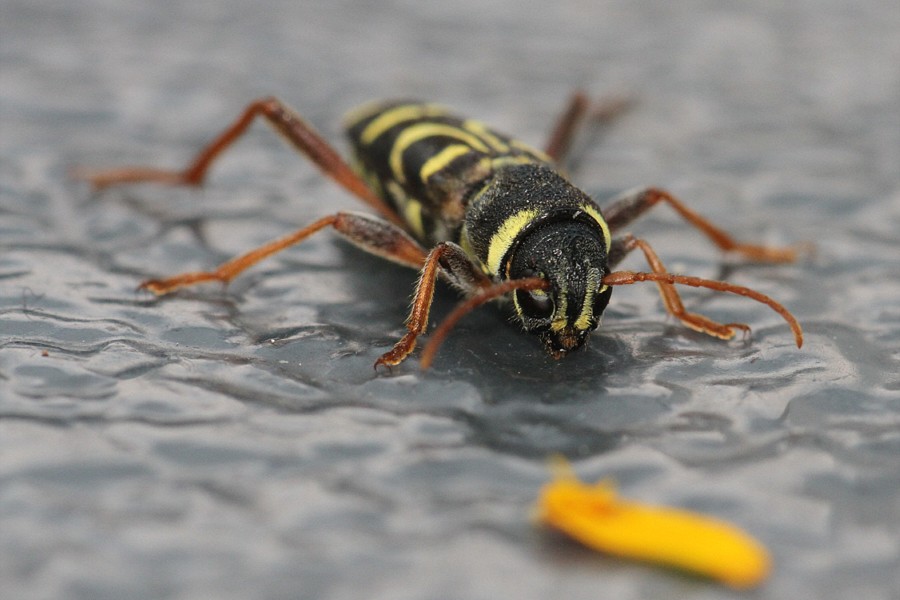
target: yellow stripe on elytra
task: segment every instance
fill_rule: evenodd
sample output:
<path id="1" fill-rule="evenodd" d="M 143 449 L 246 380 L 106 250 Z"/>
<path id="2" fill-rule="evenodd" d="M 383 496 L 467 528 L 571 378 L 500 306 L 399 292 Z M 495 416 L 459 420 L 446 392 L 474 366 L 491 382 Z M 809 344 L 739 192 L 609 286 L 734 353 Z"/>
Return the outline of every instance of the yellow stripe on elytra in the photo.
<path id="1" fill-rule="evenodd" d="M 400 206 L 400 210 L 405 221 L 409 226 L 413 233 L 421 239 L 425 236 L 424 222 L 422 216 L 422 204 L 417 200 L 408 196 L 404 191 L 400 185 L 393 181 L 387 183 L 387 189 L 391 195 Z"/>
<path id="2" fill-rule="evenodd" d="M 420 179 L 425 184 L 433 174 L 443 169 L 458 157 L 471 152 L 471 147 L 463 144 L 454 144 L 448 146 L 426 161 L 420 171 Z"/>
<path id="3" fill-rule="evenodd" d="M 516 139 L 509 140 L 509 145 L 514 148 L 529 154 L 534 158 L 553 165 L 555 162 L 550 156 L 526 143 Z"/>
<path id="4" fill-rule="evenodd" d="M 467 120 L 462 123 L 464 129 L 476 135 L 490 146 L 496 151 L 500 153 L 505 153 L 509 152 L 509 146 L 492 132 L 483 123 L 473 120 Z"/>
<path id="5" fill-rule="evenodd" d="M 524 209 L 507 218 L 492 236 L 489 244 L 487 258 L 487 267 L 490 274 L 496 274 L 500 272 L 502 260 L 520 232 L 538 215 L 538 211 L 534 209 Z"/>
<path id="6" fill-rule="evenodd" d="M 384 101 L 372 101 L 367 102 L 348 111 L 344 115 L 341 122 L 344 129 L 349 130 L 364 120 L 384 110 Z"/>
<path id="7" fill-rule="evenodd" d="M 475 136 L 455 126 L 439 123 L 426 122 L 419 124 L 414 124 L 402 131 L 395 141 L 390 153 L 389 164 L 396 180 L 402 183 L 406 181 L 402 163 L 403 153 L 413 144 L 429 137 L 449 137 L 460 141 L 481 152 L 488 153 L 489 149 L 482 141 Z"/>
<path id="8" fill-rule="evenodd" d="M 437 105 L 425 104 L 410 104 L 395 107 L 387 110 L 367 124 L 360 136 L 362 144 L 367 145 L 371 144 L 381 135 L 390 129 L 404 122 L 430 117 L 442 116 L 447 114 L 445 109 Z"/>
<path id="9" fill-rule="evenodd" d="M 536 162 L 533 157 L 524 155 L 505 155 L 489 159 L 491 167 L 495 170 L 499 169 L 503 167 L 512 165 L 533 164 Z"/>
<path id="10" fill-rule="evenodd" d="M 425 234 L 425 230 L 422 213 L 422 205 L 419 201 L 409 198 L 403 208 L 403 215 L 404 219 L 409 225 L 415 235 L 420 238 L 424 238 Z"/>

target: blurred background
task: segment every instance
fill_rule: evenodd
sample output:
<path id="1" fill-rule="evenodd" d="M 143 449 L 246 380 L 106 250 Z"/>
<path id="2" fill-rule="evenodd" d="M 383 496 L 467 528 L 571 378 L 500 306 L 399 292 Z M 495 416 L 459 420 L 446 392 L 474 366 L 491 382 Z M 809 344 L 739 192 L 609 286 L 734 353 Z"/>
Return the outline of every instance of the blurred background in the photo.
<path id="1" fill-rule="evenodd" d="M 767 544 L 775 560 L 772 579 L 749 597 L 890 600 L 900 595 L 900 188 L 900 9 L 888 0 L 747 3 L 727 1 L 383 2 L 4 0 L 0 10 L 0 582 L 9 598 L 245 598 L 400 599 L 734 597 L 738 594 L 702 579 L 601 556 L 533 527 L 527 518 L 553 453 L 566 454 L 584 479 L 615 478 L 626 497 L 682 506 L 735 522 Z M 804 325 L 807 343 L 797 351 L 785 324 L 763 305 L 706 291 L 685 291 L 688 309 L 754 327 L 750 339 L 725 343 L 687 330 L 666 317 L 652 285 L 616 289 L 602 326 L 586 350 L 554 363 L 496 307 L 466 316 L 427 373 L 412 359 L 389 373 L 374 373 L 371 365 L 402 333 L 415 274 L 361 253 L 327 232 L 252 269 L 225 290 L 212 286 L 160 300 L 134 291 L 142 279 L 206 268 L 326 214 L 360 206 L 260 124 L 218 162 L 202 191 L 140 185 L 96 194 L 66 176 L 70 167 L 139 164 L 181 167 L 255 97 L 274 94 L 298 110 L 343 151 L 340 116 L 363 101 L 409 96 L 441 102 L 538 146 L 576 87 L 598 97 L 631 94 L 636 106 L 583 147 L 575 179 L 600 202 L 634 186 L 660 185 L 741 239 L 778 244 L 813 241 L 817 252 L 793 265 L 751 265 L 725 257 L 663 206 L 633 226 L 675 271 L 747 285 L 782 301 Z M 457 302 L 452 290 L 441 289 L 433 313 L 439 319 Z M 622 267 L 645 268 L 636 255 Z"/>

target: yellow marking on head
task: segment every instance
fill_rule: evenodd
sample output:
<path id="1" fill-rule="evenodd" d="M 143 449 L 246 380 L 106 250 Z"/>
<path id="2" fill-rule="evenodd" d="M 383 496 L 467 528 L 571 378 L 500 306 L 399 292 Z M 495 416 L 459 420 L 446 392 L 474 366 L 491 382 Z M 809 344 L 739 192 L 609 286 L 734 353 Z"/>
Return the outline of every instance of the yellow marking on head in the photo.
<path id="1" fill-rule="evenodd" d="M 568 323 L 568 320 L 566 315 L 567 309 L 567 290 L 563 281 L 563 286 L 557 297 L 557 306 L 556 311 L 551 323 L 551 330 L 556 331 L 560 331 L 564 329 Z"/>
<path id="2" fill-rule="evenodd" d="M 426 161 L 420 171 L 420 179 L 424 184 L 435 173 L 443 169 L 458 157 L 468 153 L 472 150 L 469 146 L 462 144 L 454 144 L 448 146 Z"/>
<path id="3" fill-rule="evenodd" d="M 412 124 L 402 131 L 395 141 L 390 153 L 389 164 L 396 179 L 400 182 L 405 182 L 405 174 L 403 173 L 402 162 L 403 153 L 413 144 L 429 137 L 450 137 L 470 146 L 474 150 L 489 153 L 489 148 L 479 139 L 475 136 L 458 127 L 441 123 L 426 122 L 419 124 Z"/>
<path id="4" fill-rule="evenodd" d="M 360 136 L 362 144 L 367 145 L 371 144 L 381 135 L 393 127 L 404 122 L 430 117 L 442 116 L 447 114 L 446 110 L 442 107 L 430 104 L 405 104 L 387 110 L 370 122 L 363 130 Z"/>
<path id="5" fill-rule="evenodd" d="M 476 135 L 488 144 L 496 151 L 501 153 L 505 153 L 509 151 L 509 146 L 482 123 L 474 120 L 466 120 L 463 124 L 463 128 Z"/>
<path id="6" fill-rule="evenodd" d="M 500 273 L 501 262 L 518 235 L 538 214 L 537 209 L 524 209 L 507 218 L 492 236 L 489 244 L 487 256 L 487 265 L 489 273 L 496 274 Z"/>
<path id="7" fill-rule="evenodd" d="M 583 302 L 582 309 L 574 324 L 575 328 L 581 330 L 586 330 L 590 328 L 591 323 L 591 319 L 593 315 L 593 301 L 595 294 L 595 290 L 600 281 L 600 274 L 598 268 L 591 268 L 588 273 L 586 294 Z"/>

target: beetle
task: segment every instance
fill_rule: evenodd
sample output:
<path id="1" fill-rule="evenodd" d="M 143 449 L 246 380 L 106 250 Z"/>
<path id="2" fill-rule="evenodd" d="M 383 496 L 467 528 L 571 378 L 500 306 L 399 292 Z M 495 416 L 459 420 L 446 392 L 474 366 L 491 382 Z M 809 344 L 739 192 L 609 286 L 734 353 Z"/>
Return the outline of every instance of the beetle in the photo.
<path id="1" fill-rule="evenodd" d="M 427 327 L 437 277 L 444 278 L 466 298 L 434 332 L 419 362 L 426 369 L 447 332 L 464 314 L 493 299 L 508 296 L 522 329 L 540 338 L 548 354 L 557 359 L 582 347 L 598 325 L 615 286 L 651 281 L 658 285 L 666 311 L 692 329 L 726 340 L 751 328 L 743 323 L 722 323 L 685 310 L 675 285 L 685 285 L 741 295 L 768 305 L 787 321 L 800 348 L 804 334 L 794 316 L 775 300 L 751 289 L 724 282 L 669 273 L 649 243 L 621 230 L 652 207 L 664 202 L 724 251 L 733 252 L 753 261 L 788 262 L 795 260 L 798 248 L 741 243 L 665 190 L 652 187 L 624 193 L 603 209 L 570 181 L 560 168 L 575 133 L 590 116 L 603 120 L 622 110 L 624 101 L 591 104 L 584 92 L 575 92 L 557 121 L 543 151 L 434 104 L 402 100 L 370 103 L 350 112 L 344 123 L 354 154 L 351 162 L 346 161 L 309 123 L 274 96 L 255 100 L 183 170 L 131 167 L 97 170 L 76 169 L 74 175 L 100 189 L 116 185 L 141 182 L 200 186 L 216 158 L 260 116 L 326 175 L 379 214 L 339 211 L 228 261 L 211 271 L 193 272 L 143 282 L 139 288 L 161 295 L 209 280 L 227 283 L 252 265 L 329 227 L 362 249 L 420 272 L 404 336 L 374 364 L 394 367 L 409 356 Z M 641 251 L 650 267 L 650 272 L 614 271 L 614 267 L 635 248 Z"/>

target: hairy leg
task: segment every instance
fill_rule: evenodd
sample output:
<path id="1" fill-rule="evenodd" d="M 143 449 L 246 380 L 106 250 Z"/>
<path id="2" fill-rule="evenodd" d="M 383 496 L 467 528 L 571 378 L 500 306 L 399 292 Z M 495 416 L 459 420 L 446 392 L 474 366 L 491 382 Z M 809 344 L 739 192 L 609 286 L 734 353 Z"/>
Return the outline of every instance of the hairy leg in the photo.
<path id="1" fill-rule="evenodd" d="M 250 251 L 224 263 L 212 271 L 189 272 L 164 279 L 156 279 L 143 282 L 139 287 L 160 295 L 167 294 L 179 288 L 209 281 L 218 281 L 226 284 L 248 268 L 268 257 L 288 247 L 299 243 L 320 230 L 330 227 L 364 250 L 412 268 L 420 268 L 425 261 L 426 251 L 402 229 L 377 217 L 356 213 L 339 212 L 322 218 L 305 227 Z"/>
<path id="2" fill-rule="evenodd" d="M 181 170 L 170 170 L 147 167 L 126 167 L 101 170 L 78 168 L 71 173 L 75 178 L 87 181 L 98 189 L 129 183 L 154 182 L 163 184 L 197 186 L 202 185 L 213 162 L 232 144 L 243 135 L 257 117 L 261 117 L 275 129 L 293 147 L 312 161 L 323 173 L 392 222 L 402 226 L 402 221 L 390 207 L 368 187 L 365 181 L 352 170 L 333 147 L 306 121 L 277 98 L 269 97 L 251 102 L 233 123 L 197 154 L 187 167 Z"/>

